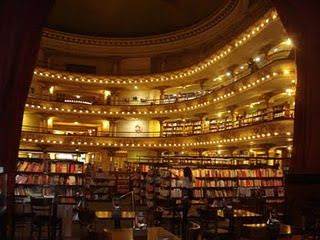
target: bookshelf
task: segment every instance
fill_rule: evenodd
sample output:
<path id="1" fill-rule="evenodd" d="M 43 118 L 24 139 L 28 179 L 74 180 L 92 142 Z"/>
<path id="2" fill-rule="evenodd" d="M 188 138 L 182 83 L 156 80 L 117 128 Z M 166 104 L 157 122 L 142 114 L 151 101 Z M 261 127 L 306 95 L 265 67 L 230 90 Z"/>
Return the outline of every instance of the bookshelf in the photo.
<path id="1" fill-rule="evenodd" d="M 219 118 L 217 119 L 210 119 L 209 122 L 209 132 L 214 132 L 227 130 L 232 128 L 232 119 L 230 118 Z"/>
<path id="2" fill-rule="evenodd" d="M 158 197 L 161 199 L 170 199 L 171 193 L 171 172 L 169 170 L 165 169 L 161 169 L 160 172 L 160 193 Z"/>
<path id="3" fill-rule="evenodd" d="M 117 194 L 121 194 L 121 195 L 126 193 L 130 191 L 131 191 L 130 180 L 130 175 L 128 173 L 124 172 L 118 172 L 116 178 L 116 190 Z"/>
<path id="4" fill-rule="evenodd" d="M 122 195 L 132 190 L 131 183 L 135 179 L 131 177 L 132 173 L 113 171 L 115 172 L 97 172 L 93 173 L 91 177 L 87 177 L 87 182 L 88 186 L 87 189 L 89 193 L 86 196 L 87 200 L 92 201 L 111 201 L 114 195 Z"/>
<path id="5" fill-rule="evenodd" d="M 197 134 L 201 134 L 202 132 L 202 124 L 200 120 L 196 120 L 198 121 L 184 121 L 168 122 L 164 122 L 163 125 L 163 135 L 166 136 L 179 136 Z"/>
<path id="6" fill-rule="evenodd" d="M 82 198 L 84 190 L 84 171 L 82 162 L 72 160 L 54 159 L 47 159 L 45 154 L 42 158 L 18 158 L 15 191 L 15 195 L 22 196 L 41 195 L 39 196 L 56 195 L 59 197 L 70 198 Z"/>
<path id="7" fill-rule="evenodd" d="M 145 190 L 146 205 L 150 208 L 154 207 L 156 199 L 157 199 L 160 193 L 160 188 L 161 180 L 159 170 L 158 168 L 150 167 L 147 172 L 146 179 L 146 192 Z"/>
<path id="8" fill-rule="evenodd" d="M 261 165 L 255 164 L 239 165 L 207 165 L 197 164 L 192 171 L 195 180 L 193 188 L 193 193 L 195 202 L 206 202 L 213 207 L 221 207 L 225 206 L 226 202 L 233 201 L 238 201 L 242 199 L 258 198 L 263 199 L 265 203 L 283 203 L 285 198 L 284 183 L 284 172 L 276 166 Z M 178 203 L 182 196 L 182 181 L 179 177 L 183 176 L 183 168 L 176 165 L 172 166 L 169 164 L 152 162 L 149 166 L 152 166 L 152 172 L 148 172 L 150 180 L 147 180 L 147 195 L 153 193 L 152 187 L 148 188 L 148 184 L 154 186 L 154 181 L 150 179 L 155 176 L 154 172 L 157 167 L 160 171 L 160 194 L 159 198 L 164 199 L 176 199 Z M 154 199 L 154 195 L 146 199 L 150 201 Z M 239 163 L 243 160 L 240 158 Z"/>
<path id="9" fill-rule="evenodd" d="M 116 182 L 116 176 L 111 174 L 110 176 L 108 173 L 101 173 L 97 172 L 91 175 L 94 175 L 88 179 L 90 180 L 86 182 L 90 183 L 89 184 L 90 194 L 87 195 L 87 200 L 92 201 L 100 201 L 111 200 L 114 192 L 115 192 Z"/>

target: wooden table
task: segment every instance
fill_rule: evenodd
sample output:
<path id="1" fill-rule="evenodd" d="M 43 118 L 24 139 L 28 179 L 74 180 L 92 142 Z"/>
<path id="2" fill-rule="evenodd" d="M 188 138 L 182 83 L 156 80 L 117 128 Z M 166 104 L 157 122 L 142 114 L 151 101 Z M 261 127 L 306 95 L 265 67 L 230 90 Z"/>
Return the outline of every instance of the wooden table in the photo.
<path id="1" fill-rule="evenodd" d="M 96 211 L 95 214 L 98 219 L 112 219 L 112 211 Z M 121 219 L 134 219 L 135 217 L 135 212 L 129 211 L 121 211 Z"/>
<path id="2" fill-rule="evenodd" d="M 238 209 L 234 209 L 233 212 L 233 217 L 236 218 L 258 218 L 262 217 L 262 215 L 257 213 L 251 212 L 246 210 Z M 217 211 L 217 215 L 220 217 L 224 218 L 225 216 L 224 210 L 220 209 Z"/>
<path id="3" fill-rule="evenodd" d="M 231 227 L 234 232 L 236 239 L 239 239 L 241 234 L 241 227 L 243 224 L 244 223 L 255 223 L 260 220 L 261 222 L 262 215 L 257 213 L 256 213 L 241 209 L 234 209 L 233 212 L 233 218 L 229 218 Z M 225 218 L 225 213 L 222 209 L 218 209 L 217 211 L 217 215 L 220 217 Z"/>
<path id="4" fill-rule="evenodd" d="M 266 223 L 259 223 L 257 224 L 243 224 L 242 227 L 242 236 L 246 238 L 252 239 L 253 238 L 259 240 L 257 239 L 265 240 L 270 239 L 270 232 Z M 299 228 L 284 224 L 280 223 L 280 225 L 279 232 L 277 232 L 276 237 L 286 237 L 290 239 L 291 236 L 296 235 L 301 235 L 301 231 Z"/>
<path id="5" fill-rule="evenodd" d="M 151 227 L 147 228 L 147 240 L 181 240 L 180 238 L 160 227 Z M 108 229 L 107 231 L 111 233 L 112 235 L 112 240 L 134 240 L 133 235 L 133 228 L 120 228 L 118 229 Z"/>

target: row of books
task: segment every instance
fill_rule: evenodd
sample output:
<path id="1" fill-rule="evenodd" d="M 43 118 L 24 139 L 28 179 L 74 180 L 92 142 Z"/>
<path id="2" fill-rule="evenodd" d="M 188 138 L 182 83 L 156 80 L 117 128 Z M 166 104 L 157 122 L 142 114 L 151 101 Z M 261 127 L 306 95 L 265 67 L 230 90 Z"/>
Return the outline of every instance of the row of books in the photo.
<path id="1" fill-rule="evenodd" d="M 103 187 L 95 189 L 91 192 L 94 194 L 103 193 L 109 193 L 110 189 L 109 187 Z"/>
<path id="2" fill-rule="evenodd" d="M 38 186 L 39 187 L 27 187 L 23 186 L 25 187 L 16 187 L 14 190 L 14 194 L 17 196 L 28 196 L 39 195 L 43 195 L 43 188 Z"/>
<path id="3" fill-rule="evenodd" d="M 18 196 L 32 196 L 41 195 L 41 196 L 45 195 L 49 195 L 53 196 L 55 195 L 69 197 L 81 197 L 82 195 L 82 190 L 77 189 L 73 188 L 60 189 L 50 188 L 42 188 L 38 186 L 39 187 L 16 187 L 14 191 L 15 195 Z"/>
<path id="4" fill-rule="evenodd" d="M 234 190 L 207 190 L 206 192 L 206 196 L 209 198 L 216 198 L 231 197 L 235 197 L 237 196 L 237 192 Z"/>
<path id="5" fill-rule="evenodd" d="M 53 195 L 57 194 L 58 196 L 73 197 L 82 197 L 83 195 L 83 191 L 79 189 L 73 188 L 64 188 L 66 189 L 58 188 L 44 188 L 43 190 L 43 194 L 46 195 Z"/>
<path id="6" fill-rule="evenodd" d="M 90 197 L 91 200 L 107 200 L 105 201 L 110 200 L 110 196 L 112 195 L 103 194 L 105 195 L 97 194 L 92 194 Z"/>
<path id="7" fill-rule="evenodd" d="M 44 170 L 44 163 L 35 162 L 31 162 L 23 161 L 24 162 L 19 161 L 17 167 L 17 171 L 20 172 L 43 172 Z"/>
<path id="8" fill-rule="evenodd" d="M 277 187 L 277 188 L 259 189 L 240 188 L 239 189 L 239 197 L 277 197 L 281 198 L 285 196 L 285 191 L 284 187 Z"/>
<path id="9" fill-rule="evenodd" d="M 237 187 L 238 185 L 236 180 L 213 180 L 207 181 L 199 180 L 199 184 L 198 182 L 199 187 L 222 187 L 220 188 L 227 187 Z M 196 183 L 197 185 L 197 182 Z"/>
<path id="10" fill-rule="evenodd" d="M 95 181 L 90 184 L 92 186 L 114 186 L 116 185 L 116 181 L 114 180 L 109 180 L 105 181 L 106 180 L 102 181 Z"/>
<path id="11" fill-rule="evenodd" d="M 283 177 L 283 171 L 279 169 L 266 169 L 262 168 L 260 169 L 238 169 L 232 170 L 210 169 L 198 169 L 192 170 L 193 176 L 196 178 L 202 178 L 200 177 L 207 178 L 251 178 L 276 177 Z M 171 169 L 172 173 L 179 176 L 183 176 L 183 169 Z"/>
<path id="12" fill-rule="evenodd" d="M 182 187 L 183 185 L 183 180 L 175 179 L 171 179 L 171 187 Z"/>
<path id="13" fill-rule="evenodd" d="M 82 174 L 83 172 L 83 164 L 79 163 L 79 164 L 72 162 L 73 163 L 63 162 L 36 162 L 24 161 L 20 161 L 19 163 L 18 161 L 17 171 L 20 172 L 41 172 L 62 173 L 69 173 Z"/>
<path id="14" fill-rule="evenodd" d="M 50 172 L 53 173 L 75 173 L 79 174 L 83 173 L 83 165 L 81 164 L 69 163 L 63 162 L 59 162 L 55 163 L 51 162 L 50 165 Z"/>
<path id="15" fill-rule="evenodd" d="M 83 179 L 82 177 L 74 176 L 66 176 L 68 177 L 60 176 L 38 175 L 33 174 L 31 175 L 27 175 L 21 174 L 23 175 L 17 175 L 16 178 L 16 184 L 36 184 L 55 185 L 82 185 L 83 183 Z"/>
<path id="16" fill-rule="evenodd" d="M 166 188 L 171 186 L 171 181 L 166 179 L 162 179 L 160 185 L 161 187 Z"/>
<path id="17" fill-rule="evenodd" d="M 254 180 L 238 180 L 238 186 L 243 187 L 270 187 L 279 186 L 283 186 L 283 182 L 282 179 L 270 179 L 266 180 L 256 179 Z"/>

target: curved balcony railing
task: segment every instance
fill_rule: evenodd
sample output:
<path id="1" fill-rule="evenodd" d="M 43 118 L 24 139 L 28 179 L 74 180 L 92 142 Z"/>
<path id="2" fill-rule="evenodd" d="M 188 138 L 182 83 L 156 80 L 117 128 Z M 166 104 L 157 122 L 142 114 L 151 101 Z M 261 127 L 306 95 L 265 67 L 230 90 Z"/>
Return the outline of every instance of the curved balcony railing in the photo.
<path id="1" fill-rule="evenodd" d="M 248 168 L 248 165 L 253 166 L 259 168 L 263 166 L 271 168 L 273 167 L 278 169 L 280 163 L 284 161 L 290 161 L 291 157 L 283 158 L 263 156 L 255 157 L 251 156 L 219 155 L 220 154 L 213 156 L 194 156 L 182 155 L 154 157 L 150 156 L 139 156 L 135 158 L 128 158 L 127 163 L 133 167 L 146 164 L 147 165 L 163 166 L 166 167 L 168 166 L 173 167 L 177 166 L 179 167 L 184 166 L 189 166 L 193 168 L 204 167 L 204 166 L 208 167 L 223 168 L 227 167 L 228 169 L 237 168 L 235 169 L 244 168 Z M 272 161 L 273 165 L 269 165 L 270 161 Z"/>
<path id="2" fill-rule="evenodd" d="M 58 102 L 74 104 L 89 105 L 95 105 L 99 106 L 103 105 L 110 106 L 126 106 L 157 105 L 169 104 L 183 102 L 188 101 L 202 97 L 218 91 L 223 88 L 228 86 L 233 83 L 239 81 L 244 78 L 252 74 L 258 70 L 279 60 L 288 59 L 290 54 L 291 50 L 284 51 L 280 51 L 270 55 L 266 58 L 261 59 L 259 63 L 257 63 L 255 68 L 249 68 L 245 69 L 239 73 L 231 76 L 222 83 L 217 86 L 203 90 L 181 94 L 177 94 L 176 96 L 169 96 L 163 99 L 147 99 L 141 98 L 114 100 L 109 99 L 105 100 L 100 100 L 102 99 L 92 97 L 82 99 L 70 97 L 57 96 L 49 95 L 45 95 L 29 94 L 29 99 L 40 100 L 44 100 Z"/>
<path id="3" fill-rule="evenodd" d="M 52 129 L 30 126 L 22 125 L 22 131 L 26 133 L 41 133 L 57 135 L 75 136 L 92 137 L 109 137 L 116 138 L 131 137 L 135 138 L 172 137 L 177 137 L 192 136 L 204 134 L 208 134 L 227 131 L 233 129 L 238 129 L 266 122 L 270 122 L 283 119 L 294 119 L 294 110 L 287 109 L 281 112 L 268 112 L 255 116 L 227 122 L 230 124 L 227 128 L 224 122 L 223 124 L 216 124 L 217 128 L 213 131 L 213 130 L 207 127 L 194 131 L 183 131 L 179 132 L 171 131 L 163 131 L 141 132 L 127 132 L 119 131 L 115 132 L 107 131 L 97 131 L 92 129 L 88 130 L 68 130 Z"/>

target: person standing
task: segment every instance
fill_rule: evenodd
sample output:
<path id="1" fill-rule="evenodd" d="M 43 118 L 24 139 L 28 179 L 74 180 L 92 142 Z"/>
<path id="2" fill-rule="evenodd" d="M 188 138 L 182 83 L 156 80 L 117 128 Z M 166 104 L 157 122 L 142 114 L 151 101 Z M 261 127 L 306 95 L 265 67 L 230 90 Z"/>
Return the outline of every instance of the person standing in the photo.
<path id="1" fill-rule="evenodd" d="M 184 173 L 182 177 L 179 177 L 180 180 L 182 180 L 182 207 L 183 205 L 182 214 L 182 239 L 184 240 L 186 239 L 186 235 L 187 229 L 186 230 L 187 224 L 187 220 L 189 209 L 190 209 L 193 197 L 193 185 L 195 180 L 192 174 L 192 169 L 191 171 L 190 167 L 185 167 L 183 173 Z"/>

